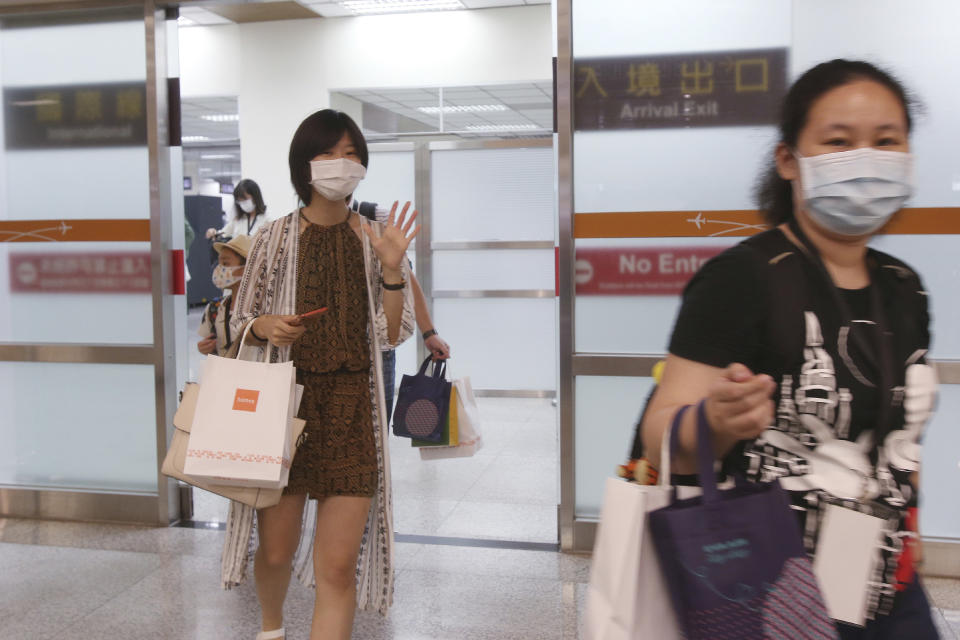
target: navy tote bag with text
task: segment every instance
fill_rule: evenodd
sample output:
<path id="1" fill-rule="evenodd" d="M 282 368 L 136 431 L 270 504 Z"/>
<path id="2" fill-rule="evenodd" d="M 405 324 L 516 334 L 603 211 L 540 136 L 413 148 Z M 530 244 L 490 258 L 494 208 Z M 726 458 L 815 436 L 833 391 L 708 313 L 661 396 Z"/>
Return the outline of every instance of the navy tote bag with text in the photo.
<path id="1" fill-rule="evenodd" d="M 719 491 L 715 472 L 712 435 L 702 401 L 697 408 L 697 457 L 702 496 L 677 501 L 675 493 L 671 504 L 649 514 L 651 532 L 675 609 L 687 638 L 694 640 L 760 640 L 764 639 L 819 640 L 836 639 L 837 631 L 827 613 L 810 560 L 804 551 L 798 519 L 791 511 L 788 496 L 778 482 L 752 483 L 735 475 L 736 487 Z M 671 452 L 677 446 L 673 438 Z"/>

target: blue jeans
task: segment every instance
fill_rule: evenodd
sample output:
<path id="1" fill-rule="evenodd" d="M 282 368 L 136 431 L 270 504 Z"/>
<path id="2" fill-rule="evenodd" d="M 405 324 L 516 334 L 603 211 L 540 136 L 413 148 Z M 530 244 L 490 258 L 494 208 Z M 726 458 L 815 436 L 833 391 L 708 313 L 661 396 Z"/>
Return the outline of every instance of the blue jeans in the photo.
<path id="1" fill-rule="evenodd" d="M 386 419 L 389 426 L 393 410 L 395 390 L 395 375 L 396 357 L 395 350 L 386 350 L 381 352 L 382 360 L 382 374 L 384 389 L 386 408 Z"/>
<path id="2" fill-rule="evenodd" d="M 855 627 L 841 623 L 837 624 L 840 640 L 937 640 L 939 636 L 933 621 L 930 605 L 923 590 L 919 578 L 915 578 L 914 582 L 903 591 L 896 595 L 892 610 L 888 616 L 879 616 L 874 620 L 868 622 L 864 628 Z"/>

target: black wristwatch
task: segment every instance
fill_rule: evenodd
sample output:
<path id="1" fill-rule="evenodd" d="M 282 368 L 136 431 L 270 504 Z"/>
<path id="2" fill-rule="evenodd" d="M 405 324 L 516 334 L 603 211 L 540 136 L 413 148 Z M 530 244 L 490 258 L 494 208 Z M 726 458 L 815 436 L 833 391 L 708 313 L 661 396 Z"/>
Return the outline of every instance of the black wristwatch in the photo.
<path id="1" fill-rule="evenodd" d="M 423 340 L 426 340 L 431 337 L 435 335 L 438 335 L 438 331 L 434 328 L 429 330 L 425 332 L 423 332 L 422 336 Z"/>

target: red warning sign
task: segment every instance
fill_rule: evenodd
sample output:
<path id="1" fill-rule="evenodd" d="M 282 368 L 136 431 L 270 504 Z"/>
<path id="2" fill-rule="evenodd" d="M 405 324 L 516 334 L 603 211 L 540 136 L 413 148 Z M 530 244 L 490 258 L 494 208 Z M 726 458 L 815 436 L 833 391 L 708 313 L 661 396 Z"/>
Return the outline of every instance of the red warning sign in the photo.
<path id="1" fill-rule="evenodd" d="M 714 247 L 602 248 L 576 250 L 575 277 L 577 295 L 678 295 L 699 268 L 711 258 L 723 251 L 725 247 Z"/>
<path id="2" fill-rule="evenodd" d="M 152 288 L 150 254 L 146 252 L 131 253 L 19 253 L 10 255 L 10 290 L 17 293 L 150 293 Z"/>

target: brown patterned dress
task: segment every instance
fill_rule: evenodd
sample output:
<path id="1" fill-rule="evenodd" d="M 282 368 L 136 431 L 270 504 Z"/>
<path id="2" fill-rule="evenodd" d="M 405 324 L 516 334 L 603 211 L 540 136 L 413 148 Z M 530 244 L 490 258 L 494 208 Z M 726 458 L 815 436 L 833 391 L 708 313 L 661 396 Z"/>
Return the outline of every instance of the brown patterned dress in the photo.
<path id="1" fill-rule="evenodd" d="M 307 224 L 299 240 L 297 275 L 296 307 L 298 315 L 325 306 L 329 312 L 305 320 L 307 331 L 292 347 L 292 359 L 297 370 L 298 382 L 306 387 L 298 416 L 306 421 L 305 438 L 294 458 L 285 494 L 308 494 L 313 498 L 332 496 L 373 496 L 377 488 L 378 466 L 372 419 L 369 380 L 370 366 L 368 328 L 369 314 L 362 243 L 350 226 L 349 217 L 343 222 L 329 227 Z"/>

